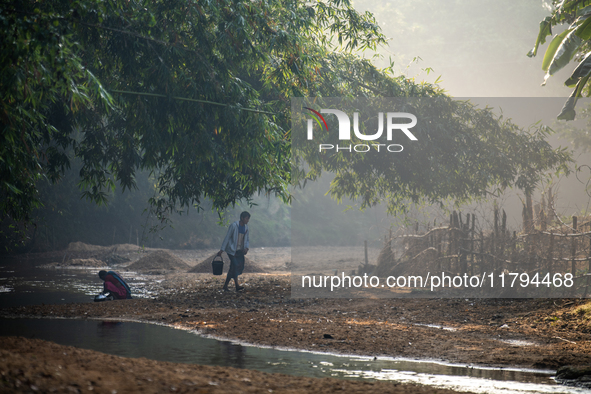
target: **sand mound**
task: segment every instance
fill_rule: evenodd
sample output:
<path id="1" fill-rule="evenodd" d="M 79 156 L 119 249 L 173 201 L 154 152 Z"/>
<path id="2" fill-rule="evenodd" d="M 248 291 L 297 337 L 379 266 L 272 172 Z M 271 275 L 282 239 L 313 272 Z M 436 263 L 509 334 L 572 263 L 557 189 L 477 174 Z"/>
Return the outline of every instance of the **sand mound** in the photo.
<path id="1" fill-rule="evenodd" d="M 86 267 L 104 267 L 108 264 L 100 260 L 92 258 L 85 259 L 83 258 L 77 258 L 69 260 L 63 265 L 65 266 Z"/>
<path id="2" fill-rule="evenodd" d="M 139 246 L 132 244 L 118 244 L 113 246 L 113 252 L 116 253 L 130 253 L 137 252 L 141 249 Z"/>
<path id="3" fill-rule="evenodd" d="M 70 259 L 62 263 L 60 262 L 55 262 L 48 264 L 40 266 L 42 268 L 59 268 L 57 267 L 64 268 L 68 267 L 77 268 L 89 268 L 106 267 L 109 265 L 103 261 L 99 259 L 91 258 L 73 258 L 75 259 Z"/>
<path id="4" fill-rule="evenodd" d="M 180 258 L 165 251 L 160 250 L 151 253 L 141 258 L 137 261 L 126 268 L 133 271 L 142 271 L 165 270 L 188 270 L 189 266 Z"/>
<path id="5" fill-rule="evenodd" d="M 390 275 L 391 270 L 397 263 L 395 256 L 390 246 L 391 245 L 385 245 L 380 252 L 377 261 L 376 275 L 383 277 Z"/>
<path id="6" fill-rule="evenodd" d="M 127 263 L 131 260 L 128 256 L 139 251 L 140 247 L 130 244 L 121 244 L 110 246 L 102 246 L 87 244 L 80 242 L 74 242 L 69 244 L 64 258 L 68 260 L 83 259 L 95 259 L 103 262 L 100 266 L 109 266 Z M 75 264 L 71 264 L 62 264 L 62 266 L 70 265 L 85 266 L 85 265 Z M 86 265 L 90 267 L 91 265 Z"/>
<path id="7" fill-rule="evenodd" d="M 212 266 L 212 262 L 216 255 L 215 253 L 208 258 L 195 266 L 188 272 L 195 273 L 213 273 Z M 260 267 L 253 261 L 245 257 L 245 264 L 244 273 L 266 273 L 267 271 Z M 227 274 L 228 268 L 229 270 L 230 261 L 227 254 L 223 253 L 222 255 L 224 263 L 224 268 L 223 272 Z"/>
<path id="8" fill-rule="evenodd" d="M 105 252 L 111 249 L 111 247 L 86 244 L 82 242 L 73 242 L 68 245 L 67 251 L 72 252 Z"/>
<path id="9" fill-rule="evenodd" d="M 130 244 L 118 244 L 110 246 L 102 246 L 96 245 L 86 244 L 82 242 L 73 242 L 68 245 L 67 251 L 70 253 L 75 253 L 84 252 L 87 254 L 104 254 L 109 253 L 113 254 L 117 253 L 120 254 L 131 253 L 139 251 L 140 247 L 136 245 Z"/>

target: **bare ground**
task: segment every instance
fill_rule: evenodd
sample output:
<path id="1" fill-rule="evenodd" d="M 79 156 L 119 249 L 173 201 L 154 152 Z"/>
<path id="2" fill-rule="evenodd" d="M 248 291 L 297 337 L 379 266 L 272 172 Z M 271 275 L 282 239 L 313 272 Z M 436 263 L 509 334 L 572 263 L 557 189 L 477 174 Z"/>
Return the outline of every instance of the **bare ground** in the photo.
<path id="1" fill-rule="evenodd" d="M 205 274 L 170 273 L 163 283 L 163 290 L 157 299 L 139 299 L 98 303 L 17 307 L 0 311 L 1 316 L 29 316 L 116 319 L 129 319 L 170 324 L 181 328 L 194 329 L 206 334 L 256 344 L 339 353 L 441 360 L 455 363 L 552 369 L 565 365 L 591 365 L 591 326 L 588 319 L 576 309 L 587 301 L 576 299 L 291 299 L 290 275 L 278 271 L 268 274 L 244 274 L 245 292 L 221 292 L 223 278 Z M 162 392 L 174 390 L 184 392 L 261 392 L 270 389 L 276 392 L 397 392 L 401 393 L 444 392 L 422 387 L 376 383 L 361 383 L 327 379 L 320 380 L 295 377 L 277 377 L 253 371 L 162 363 L 149 360 L 120 358 L 83 350 L 76 350 L 80 363 L 71 357 L 55 359 L 63 351 L 54 344 L 40 341 L 2 339 L 2 354 L 0 368 L 3 392 L 21 392 L 34 390 L 31 385 L 42 391 L 68 392 L 71 388 L 86 392 L 91 381 L 94 392 L 108 392 L 119 386 L 121 392 Z M 270 263 L 263 258 L 255 261 L 271 270 L 286 262 Z M 63 366 L 58 375 L 54 373 L 57 364 Z M 147 375 L 157 383 L 148 385 Z M 285 256 L 281 254 L 274 259 L 284 260 Z M 192 266 L 199 262 L 186 259 Z M 328 333 L 333 339 L 324 339 Z"/>

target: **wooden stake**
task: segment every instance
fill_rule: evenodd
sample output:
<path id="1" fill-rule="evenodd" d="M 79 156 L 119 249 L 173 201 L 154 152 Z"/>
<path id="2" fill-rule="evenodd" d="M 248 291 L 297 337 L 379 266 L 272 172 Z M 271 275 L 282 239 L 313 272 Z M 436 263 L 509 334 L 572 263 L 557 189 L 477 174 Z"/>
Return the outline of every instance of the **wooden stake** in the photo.
<path id="1" fill-rule="evenodd" d="M 498 207 L 496 202 L 495 200 L 494 209 L 494 236 L 497 238 L 499 234 L 499 214 Z"/>
<path id="2" fill-rule="evenodd" d="M 480 253 L 481 267 L 481 271 L 483 271 L 485 266 L 484 247 L 484 237 L 482 229 L 480 232 Z"/>
<path id="3" fill-rule="evenodd" d="M 548 273 L 552 271 L 553 262 L 554 248 L 554 234 L 553 230 L 551 230 L 550 237 L 550 243 L 549 250 L 548 254 L 549 256 L 547 260 L 547 267 Z"/>
<path id="4" fill-rule="evenodd" d="M 471 253 L 471 258 L 470 275 L 473 276 L 474 274 L 475 257 L 474 254 L 474 240 L 475 220 L 476 218 L 474 212 L 472 215 L 472 224 L 470 234 L 470 241 L 471 245 L 470 249 Z"/>
<path id="5" fill-rule="evenodd" d="M 572 237 L 571 253 L 572 257 L 572 265 L 571 272 L 573 276 L 573 278 L 576 274 L 576 259 L 575 261 L 576 255 L 576 237 Z M 578 232 L 577 231 L 578 220 L 577 216 L 573 216 L 573 225 L 574 233 Z"/>

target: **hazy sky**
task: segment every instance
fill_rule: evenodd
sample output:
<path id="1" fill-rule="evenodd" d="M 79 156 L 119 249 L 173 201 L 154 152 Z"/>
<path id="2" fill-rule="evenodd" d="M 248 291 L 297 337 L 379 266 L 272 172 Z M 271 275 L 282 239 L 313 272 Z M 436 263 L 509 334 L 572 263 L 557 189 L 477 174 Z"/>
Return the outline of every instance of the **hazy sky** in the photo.
<path id="1" fill-rule="evenodd" d="M 383 32 L 389 39 L 389 46 L 378 51 L 384 58 L 378 65 L 385 66 L 390 58 L 394 61 L 397 72 L 416 79 L 432 82 L 440 76 L 440 84 L 451 96 L 466 98 L 485 97 L 508 98 L 522 97 L 538 99 L 516 101 L 512 99 L 474 100 L 480 104 L 503 108 L 503 113 L 525 128 L 540 119 L 551 126 L 571 91 L 564 83 L 576 66 L 575 61 L 550 78 L 546 86 L 541 86 L 545 73 L 541 68 L 542 59 L 551 37 L 540 47 L 537 57 L 531 59 L 525 55 L 533 48 L 539 29 L 539 23 L 551 13 L 550 0 L 352 0 L 356 9 L 363 12 L 369 11 L 374 14 Z M 557 208 L 561 214 L 569 215 L 589 209 L 590 198 L 585 191 L 585 184 L 572 176 L 559 180 Z M 510 192 L 499 201 L 508 212 L 511 228 L 518 229 L 521 224 L 521 192 Z M 591 163 L 588 155 L 580 156 L 576 154 L 578 164 Z M 568 141 L 553 139 L 553 146 L 569 145 Z M 552 33 L 560 33 L 565 27 L 555 26 Z M 562 99 L 539 99 L 543 97 L 557 97 Z M 428 75 L 422 69 L 434 69 Z M 412 61 L 415 57 L 421 57 L 417 64 Z M 588 100 L 582 100 L 579 107 Z M 534 199 L 539 200 L 538 193 Z"/>
<path id="2" fill-rule="evenodd" d="M 399 72 L 432 82 L 440 75 L 442 79 L 440 85 L 446 89 L 451 96 L 459 97 L 568 97 L 571 90 L 563 84 L 575 67 L 574 63 L 551 78 L 545 87 L 540 87 L 545 73 L 541 69 L 542 58 L 549 41 L 541 47 L 537 57 L 531 59 L 525 55 L 534 45 L 539 29 L 539 22 L 550 13 L 549 1 L 536 0 L 354 0 L 354 6 L 361 11 L 370 11 L 374 14 L 384 33 L 390 38 L 389 47 L 380 50 L 387 60 L 391 55 Z M 416 55 L 422 59 L 411 68 L 406 68 Z M 429 76 L 420 69 L 428 67 L 434 70 Z M 561 31 L 559 26 L 552 33 Z"/>

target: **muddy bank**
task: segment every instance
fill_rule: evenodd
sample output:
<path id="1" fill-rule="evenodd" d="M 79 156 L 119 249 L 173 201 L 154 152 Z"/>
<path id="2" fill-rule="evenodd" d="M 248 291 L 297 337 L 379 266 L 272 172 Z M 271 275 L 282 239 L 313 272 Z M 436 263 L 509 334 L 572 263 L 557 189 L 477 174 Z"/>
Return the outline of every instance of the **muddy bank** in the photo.
<path id="1" fill-rule="evenodd" d="M 528 299 L 509 300 L 505 299 L 381 299 L 377 300 L 355 299 L 290 299 L 290 279 L 288 275 L 244 274 L 245 291 L 241 293 L 220 291 L 223 279 L 204 274 L 180 274 L 173 280 L 167 280 L 168 286 L 156 300 L 141 299 L 108 302 L 18 307 L 2 310 L 1 316 L 25 316 L 130 319 L 162 323 L 197 330 L 205 334 L 262 345 L 361 355 L 436 359 L 454 363 L 553 369 L 566 365 L 591 365 L 591 337 L 588 320 L 574 311 L 584 300 Z"/>
<path id="2" fill-rule="evenodd" d="M 362 382 L 332 379 L 319 379 L 298 377 L 225 367 L 216 367 L 153 361 L 143 358 L 124 358 L 39 340 L 8 337 L 0 337 L 0 392 L 5 393 L 43 392 L 62 393 L 79 393 L 83 392 L 104 393 L 249 393 L 271 392 L 284 393 L 385 393 L 414 394 L 425 393 L 444 394 L 452 391 L 405 384 L 382 382 Z"/>
<path id="3" fill-rule="evenodd" d="M 209 273 L 169 272 L 147 280 L 146 285 L 157 298 L 95 303 L 91 302 L 60 305 L 39 305 L 1 309 L 0 317 L 53 317 L 139 320 L 160 323 L 198 331 L 204 334 L 259 345 L 381 357 L 398 357 L 439 360 L 459 364 L 507 367 L 518 367 L 555 370 L 564 365 L 591 365 L 591 328 L 588 315 L 582 312 L 585 300 L 539 299 L 291 299 L 291 277 L 285 271 L 289 257 L 288 250 L 272 250 L 259 248 L 248 255 L 269 273 L 243 274 L 244 293 L 221 291 L 224 277 L 214 277 Z M 444 392 L 417 386 L 352 382 L 339 380 L 290 377 L 276 378 L 264 373 L 226 368 L 179 365 L 139 359 L 125 359 L 77 349 L 80 363 L 69 357 L 54 359 L 55 354 L 74 354 L 48 342 L 2 339 L 1 374 L 2 392 L 10 392 L 43 391 L 71 392 L 92 390 L 111 393 L 112 387 L 119 387 L 119 392 L 169 392 L 227 392 L 231 391 L 256 392 L 271 390 L 281 392 L 317 392 L 397 392 L 401 393 Z M 124 255 L 120 249 L 71 251 L 67 255 L 56 253 L 35 259 L 39 263 L 66 262 L 72 258 L 119 258 L 115 268 L 124 269 L 147 254 L 134 252 Z M 208 251 L 173 251 L 190 267 L 195 267 L 214 252 Z M 357 265 L 357 257 L 351 257 L 347 269 Z M 157 371 L 151 378 L 149 370 Z M 54 371 L 60 365 L 64 371 Z"/>

